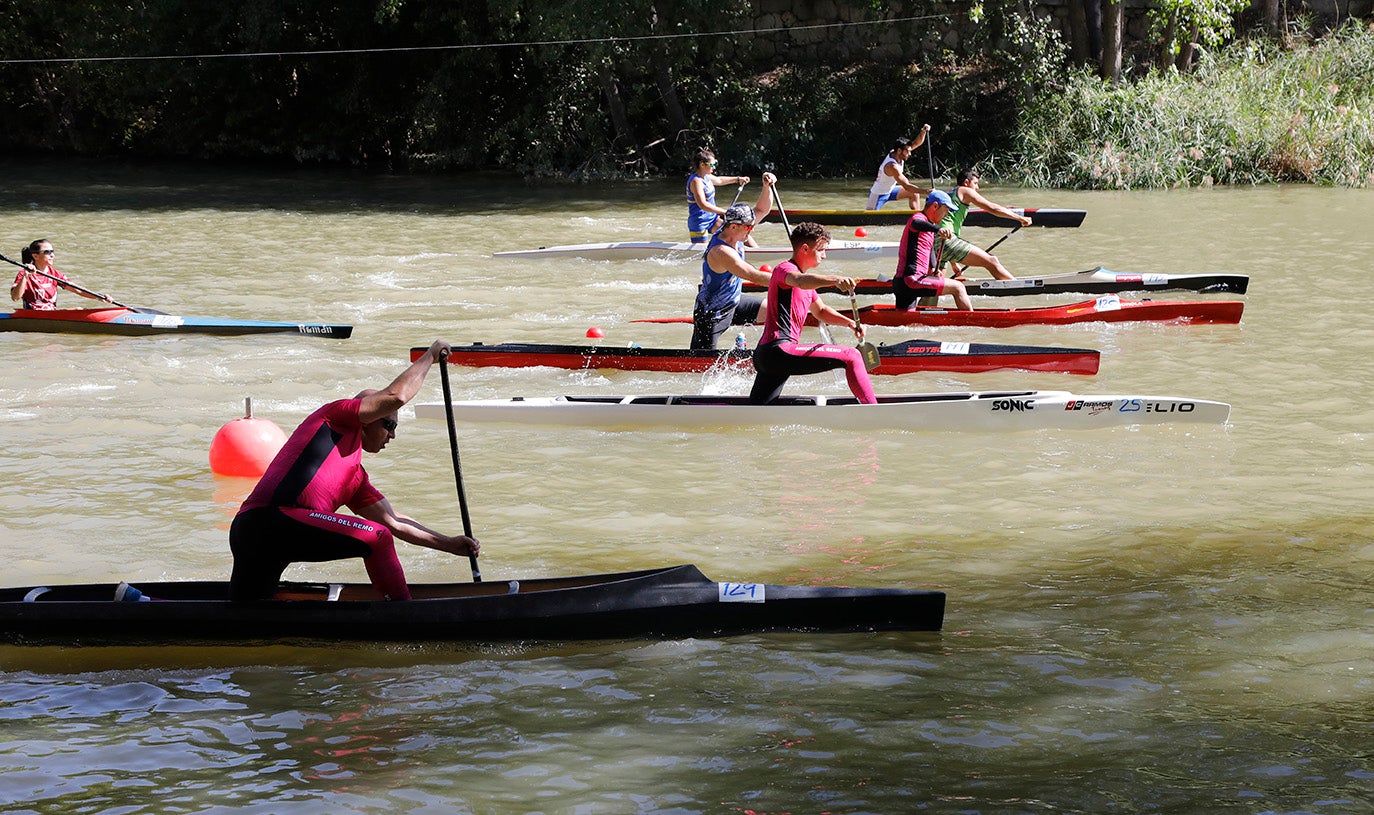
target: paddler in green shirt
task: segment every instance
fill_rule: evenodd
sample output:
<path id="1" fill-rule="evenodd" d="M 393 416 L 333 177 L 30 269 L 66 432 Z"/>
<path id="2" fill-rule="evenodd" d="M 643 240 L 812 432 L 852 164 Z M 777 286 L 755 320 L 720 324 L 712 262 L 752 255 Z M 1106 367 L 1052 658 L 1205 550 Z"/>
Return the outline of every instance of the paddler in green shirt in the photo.
<path id="1" fill-rule="evenodd" d="M 953 279 L 961 277 L 964 270 L 957 264 L 962 263 L 966 266 L 977 266 L 987 269 L 995 279 L 1009 280 L 1015 278 L 997 258 L 960 237 L 960 232 L 965 218 L 971 206 L 975 205 L 1026 226 L 1031 224 L 1031 219 L 984 197 L 978 190 L 980 178 L 976 170 L 970 168 L 962 171 L 957 178 L 958 187 L 948 192 L 955 205 L 941 222 L 939 226 L 951 228 L 955 236 L 944 241 L 940 256 L 942 261 L 950 264 Z"/>

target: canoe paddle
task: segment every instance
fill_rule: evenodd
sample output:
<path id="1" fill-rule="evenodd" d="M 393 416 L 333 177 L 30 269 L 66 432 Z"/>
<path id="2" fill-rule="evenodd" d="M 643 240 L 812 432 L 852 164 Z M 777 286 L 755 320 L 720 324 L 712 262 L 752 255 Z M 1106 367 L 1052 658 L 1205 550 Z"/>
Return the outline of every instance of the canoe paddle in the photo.
<path id="1" fill-rule="evenodd" d="M 713 223 L 712 233 L 718 232 L 724 225 L 722 216 L 718 216 Z M 733 206 L 738 200 L 745 185 L 745 182 L 739 182 L 736 193 L 730 205 Z M 709 251 L 709 241 L 708 243 L 707 251 Z"/>
<path id="2" fill-rule="evenodd" d="M 1013 235 L 1022 228 L 1022 224 L 1017 224 L 1014 228 L 995 242 L 984 251 L 989 254 L 998 246 Z M 950 265 L 955 277 L 959 277 L 966 270 L 967 265 L 963 268 L 959 268 L 957 264 L 951 261 Z M 935 305 L 935 302 L 927 303 L 924 301 L 931 298 L 922 298 L 920 305 Z"/>
<path id="3" fill-rule="evenodd" d="M 745 185 L 745 182 L 738 182 L 737 190 L 733 199 L 730 206 L 732 206 L 737 203 L 740 196 Z"/>
<path id="4" fill-rule="evenodd" d="M 122 304 L 103 294 L 90 290 L 37 269 L 32 269 L 28 266 L 0 254 L 0 260 L 7 262 L 48 278 L 67 288 L 109 303 L 114 306 L 136 312 L 147 311 Z"/>
<path id="5" fill-rule="evenodd" d="M 866 370 L 871 372 L 881 364 L 881 360 L 877 347 L 865 339 L 857 343 L 857 348 L 861 354 Z M 853 318 L 856 326 L 862 326 L 859 311 L 853 289 L 849 293 Z"/>
<path id="6" fill-rule="evenodd" d="M 464 532 L 467 537 L 472 538 L 472 530 L 459 459 L 456 429 L 453 416 L 452 399 L 447 364 L 448 352 L 444 351 L 440 360 L 440 369 L 442 386 L 454 472 Z M 481 574 L 476 555 L 468 555 L 474 583 L 482 582 Z"/>
<path id="7" fill-rule="evenodd" d="M 777 191 L 777 186 L 775 183 L 770 189 L 773 200 L 779 211 L 780 217 L 786 231 L 788 239 L 790 240 L 791 228 L 784 208 L 781 202 L 779 193 Z"/>
<path id="8" fill-rule="evenodd" d="M 999 239 L 985 250 L 989 254 L 999 245 L 1013 235 L 1022 228 L 1022 224 L 1017 224 L 1013 229 Z"/>
<path id="9" fill-rule="evenodd" d="M 927 131 L 925 140 L 931 184 L 930 189 L 935 190 L 935 174 L 933 162 L 932 141 L 929 131 Z"/>

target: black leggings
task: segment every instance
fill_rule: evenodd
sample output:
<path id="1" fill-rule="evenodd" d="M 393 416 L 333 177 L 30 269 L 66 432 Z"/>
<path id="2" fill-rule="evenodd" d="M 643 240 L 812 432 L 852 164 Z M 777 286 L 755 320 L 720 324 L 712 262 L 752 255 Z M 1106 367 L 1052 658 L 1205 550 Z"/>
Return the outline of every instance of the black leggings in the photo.
<path id="1" fill-rule="evenodd" d="M 230 545 L 234 559 L 230 585 L 230 600 L 237 601 L 272 598 L 285 567 L 294 562 L 319 562 L 351 558 L 371 559 L 375 550 L 395 552 L 390 530 L 362 519 L 292 508 L 261 507 L 242 512 L 234 518 L 230 532 Z M 386 541 L 386 546 L 375 546 L 383 537 Z"/>

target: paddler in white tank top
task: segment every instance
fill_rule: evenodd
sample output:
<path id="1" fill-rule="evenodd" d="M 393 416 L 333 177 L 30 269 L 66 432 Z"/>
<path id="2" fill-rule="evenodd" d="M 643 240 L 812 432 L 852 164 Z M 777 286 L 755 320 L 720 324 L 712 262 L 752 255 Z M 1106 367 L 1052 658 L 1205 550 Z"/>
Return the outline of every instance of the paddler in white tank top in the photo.
<path id="1" fill-rule="evenodd" d="M 898 139 L 879 167 L 868 197 L 866 208 L 870 210 L 881 209 L 884 204 L 899 199 L 906 199 L 911 209 L 916 209 L 917 198 L 929 191 L 915 185 L 904 175 L 904 163 L 910 156 L 913 150 L 924 144 L 930 125 L 926 123 L 914 139 L 903 137 Z"/>

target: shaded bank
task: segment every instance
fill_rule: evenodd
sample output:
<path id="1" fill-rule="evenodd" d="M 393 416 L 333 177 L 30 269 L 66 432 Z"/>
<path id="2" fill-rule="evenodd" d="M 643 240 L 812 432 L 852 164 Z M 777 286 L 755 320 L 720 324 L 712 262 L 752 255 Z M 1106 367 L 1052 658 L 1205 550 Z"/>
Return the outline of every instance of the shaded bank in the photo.
<path id="1" fill-rule="evenodd" d="M 1125 187 L 1296 179 L 1341 184 L 1367 184 L 1368 82 L 1340 82 L 1321 107 L 1322 70 L 1358 77 L 1367 67 L 1369 33 L 1353 26 L 1333 40 L 1284 52 L 1264 35 L 1215 53 L 1155 59 L 1178 39 L 1158 39 L 1138 13 L 1125 27 L 1137 36 L 1128 85 L 1101 83 L 1068 67 L 1092 62 L 1077 27 L 1066 39 L 1063 15 L 1099 0 L 956 4 L 835 1 L 832 8 L 776 12 L 764 0 L 526 0 L 474 2 L 457 7 L 434 0 L 384 0 L 339 8 L 314 0 L 282 5 L 210 5 L 182 0 L 136 0 L 121 4 L 34 0 L 0 15 L 0 102 L 10 114 L 0 134 L 0 149 L 12 153 L 346 166 L 401 172 L 497 170 L 529 177 L 583 179 L 680 175 L 692 149 L 709 144 L 732 171 L 818 177 L 869 176 L 893 139 L 931 122 L 936 171 L 947 178 L 959 166 L 983 160 L 985 172 L 1038 185 Z M 1297 88 L 1299 119 L 1277 119 L 1265 81 Z M 1272 65 L 1305 64 L 1309 50 L 1337 63 L 1345 47 L 1358 56 L 1290 80 Z M 1140 76 L 1143 64 L 1181 64 L 1189 79 L 1170 72 Z M 908 171 L 918 177 L 933 171 L 919 154 Z M 1231 32 L 1229 16 L 1209 33 Z"/>

